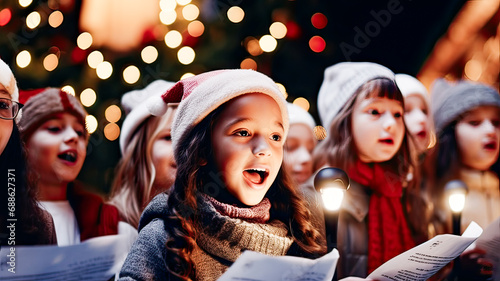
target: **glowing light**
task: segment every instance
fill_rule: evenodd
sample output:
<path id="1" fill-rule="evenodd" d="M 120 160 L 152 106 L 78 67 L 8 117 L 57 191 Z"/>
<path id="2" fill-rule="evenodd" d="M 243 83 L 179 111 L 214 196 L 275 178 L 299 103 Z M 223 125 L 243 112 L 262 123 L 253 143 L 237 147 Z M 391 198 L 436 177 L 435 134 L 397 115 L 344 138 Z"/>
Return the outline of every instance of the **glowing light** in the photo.
<path id="1" fill-rule="evenodd" d="M 16 57 L 16 65 L 17 63 L 18 67 L 23 68 L 27 67 L 30 64 L 31 60 L 31 54 L 26 50 L 22 50 Z"/>
<path id="2" fill-rule="evenodd" d="M 307 111 L 309 110 L 310 106 L 310 104 L 308 100 L 302 97 L 301 97 L 294 99 L 293 104 L 294 104 L 301 107 L 302 108 Z"/>
<path id="3" fill-rule="evenodd" d="M 63 13 L 59 11 L 55 11 L 51 13 L 48 19 L 48 22 L 51 27 L 56 28 L 61 25 L 64 19 Z"/>
<path id="4" fill-rule="evenodd" d="M 325 28 L 328 22 L 328 20 L 326 16 L 324 14 L 320 13 L 315 13 L 311 18 L 311 22 L 314 27 L 318 29 L 322 29 Z"/>
<path id="5" fill-rule="evenodd" d="M 257 64 L 254 59 L 249 58 L 247 58 L 240 63 L 240 68 L 243 69 L 250 69 L 257 70 Z"/>
<path id="6" fill-rule="evenodd" d="M 160 20 L 161 22 L 166 25 L 169 25 L 175 22 L 177 18 L 177 14 L 175 10 L 164 10 L 159 13 Z"/>
<path id="7" fill-rule="evenodd" d="M 129 84 L 133 84 L 137 82 L 139 80 L 140 76 L 140 71 L 136 66 L 132 65 L 126 67 L 123 72 L 123 77 L 126 83 L 127 82 Z"/>
<path id="8" fill-rule="evenodd" d="M 48 71 L 52 71 L 58 66 L 58 62 L 59 60 L 56 54 L 49 54 L 44 58 L 43 63 L 44 68 Z"/>
<path id="9" fill-rule="evenodd" d="M 62 87 L 61 90 L 62 91 L 63 91 L 73 96 L 77 95 L 76 94 L 75 91 L 73 87 L 69 85 L 66 85 Z"/>
<path id="10" fill-rule="evenodd" d="M 450 207 L 453 212 L 461 212 L 464 208 L 466 197 L 465 199 L 465 194 L 451 194 L 448 199 L 448 202 Z"/>
<path id="11" fill-rule="evenodd" d="M 19 0 L 19 4 L 21 7 L 25 7 L 29 6 L 32 2 L 32 0 Z"/>
<path id="12" fill-rule="evenodd" d="M 179 46 L 182 42 L 182 36 L 180 32 L 176 30 L 171 30 L 165 35 L 164 40 L 166 45 L 170 48 L 175 48 Z"/>
<path id="13" fill-rule="evenodd" d="M 89 133 L 90 134 L 94 133 L 96 130 L 98 126 L 98 122 L 96 118 L 92 115 L 87 115 L 85 119 L 86 123 L 86 128 Z"/>
<path id="14" fill-rule="evenodd" d="M 483 72 L 481 62 L 480 62 L 477 60 L 471 59 L 465 64 L 464 71 L 465 74 L 470 80 L 475 81 L 479 80 Z"/>
<path id="15" fill-rule="evenodd" d="M 155 61 L 158 57 L 158 50 L 153 46 L 146 46 L 141 52 L 141 57 L 144 62 L 149 64 Z"/>
<path id="16" fill-rule="evenodd" d="M 100 79 L 104 80 L 108 78 L 112 75 L 113 69 L 112 64 L 106 61 L 103 61 L 97 66 L 96 71 L 97 75 Z"/>
<path id="17" fill-rule="evenodd" d="M 182 9 L 183 18 L 189 21 L 193 21 L 194 20 L 198 17 L 200 12 L 197 6 L 193 4 L 189 4 Z"/>
<path id="18" fill-rule="evenodd" d="M 326 45 L 326 43 L 322 37 L 318 36 L 313 36 L 309 41 L 309 46 L 311 49 L 313 51 L 317 53 L 321 52 L 325 49 Z"/>
<path id="19" fill-rule="evenodd" d="M 161 10 L 175 10 L 176 6 L 177 6 L 177 2 L 174 0 L 160 0 L 160 6 Z"/>
<path id="20" fill-rule="evenodd" d="M 120 120 L 121 116 L 121 112 L 120 108 L 116 105 L 110 105 L 105 111 L 105 117 L 108 122 L 116 122 Z"/>
<path id="21" fill-rule="evenodd" d="M 273 37 L 270 35 L 263 35 L 259 41 L 260 48 L 265 52 L 271 52 L 275 50 L 277 46 L 277 40 Z"/>
<path id="22" fill-rule="evenodd" d="M 244 18 L 245 14 L 243 9 L 237 6 L 234 6 L 227 10 L 227 16 L 230 21 L 234 23 L 238 23 L 242 21 Z"/>
<path id="23" fill-rule="evenodd" d="M 247 37 L 249 38 L 245 39 L 246 43 L 246 48 L 249 54 L 253 56 L 257 56 L 263 53 L 263 51 L 261 48 L 258 40 L 252 37 Z"/>
<path id="24" fill-rule="evenodd" d="M 178 59 L 181 64 L 187 65 L 193 62 L 195 58 L 195 53 L 193 49 L 191 47 L 185 46 L 180 49 L 177 54 Z"/>
<path id="25" fill-rule="evenodd" d="M 179 5 L 184 6 L 192 2 L 190 1 L 192 0 L 176 0 L 176 1 Z"/>
<path id="26" fill-rule="evenodd" d="M 87 32 L 84 32 L 80 34 L 77 39 L 77 45 L 80 49 L 85 50 L 89 48 L 92 44 L 93 43 L 93 39 L 91 34 Z"/>
<path id="27" fill-rule="evenodd" d="M 11 10 L 8 8 L 6 8 L 0 11 L 0 26 L 4 26 L 11 20 L 12 14 Z"/>
<path id="28" fill-rule="evenodd" d="M 283 95 L 286 99 L 288 95 L 286 89 L 284 85 L 280 83 L 276 83 L 276 84 L 278 87 L 280 91 Z"/>
<path id="29" fill-rule="evenodd" d="M 120 130 L 119 126 L 115 123 L 110 123 L 106 125 L 104 129 L 104 134 L 107 139 L 111 141 L 117 140 L 120 134 Z"/>
<path id="30" fill-rule="evenodd" d="M 85 107 L 89 107 L 91 106 L 96 102 L 97 96 L 94 90 L 90 88 L 86 88 L 88 89 L 83 90 L 80 95 L 80 100 L 83 106 L 84 105 Z"/>
<path id="31" fill-rule="evenodd" d="M 285 37 L 287 32 L 287 28 L 286 28 L 285 24 L 284 24 L 280 22 L 274 22 L 270 27 L 269 29 L 270 33 L 273 37 L 277 39 L 281 39 Z"/>
<path id="32" fill-rule="evenodd" d="M 191 77 L 195 76 L 195 74 L 191 73 L 186 73 L 182 75 L 180 79 L 181 80 Z"/>
<path id="33" fill-rule="evenodd" d="M 41 20 L 41 15 L 36 11 L 34 11 L 27 16 L 26 20 L 26 24 L 28 28 L 33 29 L 37 27 L 40 24 Z"/>
<path id="34" fill-rule="evenodd" d="M 100 64 L 104 61 L 104 57 L 102 53 L 100 51 L 96 50 L 92 52 L 91 52 L 87 58 L 88 65 L 92 68 L 95 69 Z"/>
<path id="35" fill-rule="evenodd" d="M 316 126 L 313 130 L 314 135 L 317 140 L 322 140 L 326 138 L 327 134 L 327 133 L 326 129 L 322 126 Z"/>
<path id="36" fill-rule="evenodd" d="M 191 35 L 193 37 L 197 37 L 201 36 L 204 32 L 205 28 L 202 22 L 198 21 L 193 21 L 188 24 L 187 28 L 189 35 Z"/>
<path id="37" fill-rule="evenodd" d="M 334 211 L 339 210 L 340 207 L 343 199 L 344 194 L 344 190 L 340 188 L 332 187 L 326 187 L 328 188 L 323 188 L 320 190 L 323 203 L 324 207 L 328 210 Z"/>

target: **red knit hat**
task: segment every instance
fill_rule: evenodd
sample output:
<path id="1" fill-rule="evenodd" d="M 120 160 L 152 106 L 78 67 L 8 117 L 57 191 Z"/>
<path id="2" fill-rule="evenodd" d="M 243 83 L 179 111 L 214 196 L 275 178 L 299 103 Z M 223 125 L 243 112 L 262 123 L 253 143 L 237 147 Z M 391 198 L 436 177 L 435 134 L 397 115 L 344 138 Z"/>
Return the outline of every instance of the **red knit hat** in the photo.
<path id="1" fill-rule="evenodd" d="M 38 89 L 25 91 L 21 90 L 19 94 L 19 102 L 23 103 L 22 116 L 18 121 L 19 129 L 23 138 L 27 137 L 36 129 L 38 125 L 48 117 L 53 114 L 61 112 L 65 112 L 70 113 L 77 117 L 81 123 L 85 128 L 85 120 L 87 113 L 77 98 L 70 94 L 57 88 L 44 88 L 42 89 Z"/>
<path id="2" fill-rule="evenodd" d="M 264 74 L 252 70 L 236 69 L 227 69 L 208 72 L 179 81 L 164 94 L 155 98 L 151 98 L 146 101 L 150 112 L 156 116 L 160 116 L 164 114 L 168 107 L 168 103 L 180 102 L 176 115 L 173 122 L 171 134 L 175 158 L 177 159 L 179 154 L 179 149 L 178 145 L 187 134 L 190 131 L 208 115 L 214 110 L 226 102 L 236 97 L 249 93 L 261 93 L 269 96 L 275 100 L 279 107 L 281 112 L 286 137 L 289 126 L 289 119 L 284 95 L 280 91 L 275 82 Z"/>

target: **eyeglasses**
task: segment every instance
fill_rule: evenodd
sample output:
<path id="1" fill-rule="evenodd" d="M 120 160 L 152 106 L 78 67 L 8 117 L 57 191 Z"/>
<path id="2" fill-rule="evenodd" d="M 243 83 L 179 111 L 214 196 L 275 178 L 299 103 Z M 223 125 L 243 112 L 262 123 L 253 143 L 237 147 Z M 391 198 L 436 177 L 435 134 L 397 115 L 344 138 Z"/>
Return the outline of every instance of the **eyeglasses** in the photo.
<path id="1" fill-rule="evenodd" d="M 20 110 L 24 105 L 18 102 L 5 98 L 0 98 L 0 117 L 1 119 L 12 120 L 17 116 Z"/>

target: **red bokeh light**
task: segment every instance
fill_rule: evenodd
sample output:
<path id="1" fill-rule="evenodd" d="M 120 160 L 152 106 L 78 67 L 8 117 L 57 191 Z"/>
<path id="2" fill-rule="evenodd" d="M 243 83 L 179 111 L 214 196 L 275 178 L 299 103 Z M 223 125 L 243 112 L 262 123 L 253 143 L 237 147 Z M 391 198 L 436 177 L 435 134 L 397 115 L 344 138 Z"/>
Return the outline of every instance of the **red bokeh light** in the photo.
<path id="1" fill-rule="evenodd" d="M 328 20 L 326 16 L 324 14 L 320 13 L 315 13 L 311 18 L 311 22 L 314 27 L 318 29 L 322 29 L 325 28 L 328 22 Z"/>
<path id="2" fill-rule="evenodd" d="M 287 21 L 285 25 L 287 29 L 286 37 L 290 39 L 297 39 L 299 38 L 301 34 L 301 30 L 299 25 L 296 22 L 292 21 Z"/>
<path id="3" fill-rule="evenodd" d="M 325 49 L 326 45 L 326 43 L 324 39 L 322 37 L 318 36 L 313 36 L 309 41 L 309 46 L 311 49 L 313 51 L 317 53 L 321 52 Z"/>
<path id="4" fill-rule="evenodd" d="M 6 8 L 0 11 L 0 26 L 4 26 L 11 20 L 12 14 L 12 13 L 9 8 Z"/>

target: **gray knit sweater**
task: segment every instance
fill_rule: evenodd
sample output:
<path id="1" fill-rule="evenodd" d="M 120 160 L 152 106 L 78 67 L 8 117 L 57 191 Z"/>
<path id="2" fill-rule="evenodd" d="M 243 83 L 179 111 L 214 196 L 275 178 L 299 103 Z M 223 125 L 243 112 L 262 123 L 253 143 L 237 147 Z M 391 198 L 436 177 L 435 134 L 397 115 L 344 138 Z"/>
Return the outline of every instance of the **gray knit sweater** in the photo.
<path id="1" fill-rule="evenodd" d="M 288 235 L 288 231 L 285 225 L 279 221 L 271 221 L 265 224 L 248 222 L 222 215 L 205 199 L 200 196 L 198 201 L 202 227 L 198 232 L 196 239 L 197 246 L 191 256 L 196 268 L 196 280 L 217 280 L 240 255 L 246 249 L 272 255 L 285 255 L 290 248 L 293 241 Z M 166 215 L 167 195 L 161 194 L 153 199 L 142 215 L 139 227 L 139 236 L 126 259 L 120 273 L 120 280 L 169 280 L 173 279 L 166 267 L 166 261 L 168 257 L 165 245 L 168 238 L 164 221 Z"/>

